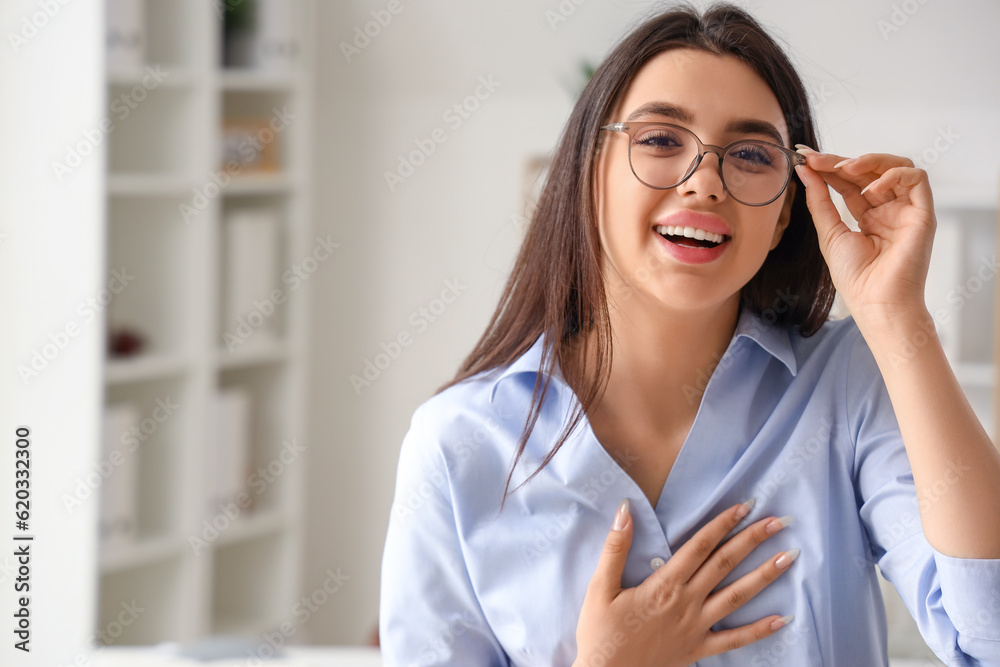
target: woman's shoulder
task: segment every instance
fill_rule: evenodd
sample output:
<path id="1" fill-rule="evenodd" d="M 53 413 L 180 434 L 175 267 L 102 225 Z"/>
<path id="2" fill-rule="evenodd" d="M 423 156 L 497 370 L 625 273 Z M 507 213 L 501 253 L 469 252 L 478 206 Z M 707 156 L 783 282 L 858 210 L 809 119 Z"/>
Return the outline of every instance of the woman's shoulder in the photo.
<path id="1" fill-rule="evenodd" d="M 804 336 L 796 330 L 790 330 L 789 337 L 800 367 L 808 365 L 817 365 L 839 373 L 851 374 L 874 375 L 880 373 L 866 341 L 853 318 L 849 315 L 843 318 L 827 320 L 813 335 Z"/>

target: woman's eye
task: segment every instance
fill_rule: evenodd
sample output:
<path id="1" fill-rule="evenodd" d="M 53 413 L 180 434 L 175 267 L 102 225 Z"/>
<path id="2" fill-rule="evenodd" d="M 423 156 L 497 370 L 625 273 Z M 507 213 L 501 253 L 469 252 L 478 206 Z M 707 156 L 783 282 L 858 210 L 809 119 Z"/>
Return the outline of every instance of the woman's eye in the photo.
<path id="1" fill-rule="evenodd" d="M 729 153 L 729 155 L 744 163 L 749 164 L 763 166 L 769 166 L 775 163 L 775 157 L 769 149 L 763 146 L 749 144 L 734 148 Z"/>
<path id="2" fill-rule="evenodd" d="M 634 142 L 644 147 L 655 148 L 673 148 L 682 147 L 683 143 L 682 139 L 672 132 L 660 130 L 653 130 L 637 135 Z"/>

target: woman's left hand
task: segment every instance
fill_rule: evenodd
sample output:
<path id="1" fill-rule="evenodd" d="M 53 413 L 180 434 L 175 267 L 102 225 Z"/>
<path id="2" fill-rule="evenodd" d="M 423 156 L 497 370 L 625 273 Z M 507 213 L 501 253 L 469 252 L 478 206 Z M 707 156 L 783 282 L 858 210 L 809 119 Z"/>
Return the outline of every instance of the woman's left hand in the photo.
<path id="1" fill-rule="evenodd" d="M 925 309 L 924 290 L 936 221 L 927 174 L 906 158 L 888 154 L 868 154 L 846 161 L 841 156 L 819 153 L 807 148 L 799 150 L 807 159 L 807 165 L 795 166 L 799 177 L 806 186 L 806 199 L 816 227 L 821 251 L 829 267 L 834 284 L 858 324 L 885 325 L 895 318 Z M 841 194 L 860 231 L 853 231 L 844 223 L 831 199 L 827 184 Z"/>

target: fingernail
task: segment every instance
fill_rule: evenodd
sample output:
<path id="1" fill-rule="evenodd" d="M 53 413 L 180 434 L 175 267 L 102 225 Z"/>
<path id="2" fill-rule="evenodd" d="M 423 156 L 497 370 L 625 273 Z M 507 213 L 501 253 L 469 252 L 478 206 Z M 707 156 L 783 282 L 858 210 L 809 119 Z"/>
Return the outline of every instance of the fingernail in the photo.
<path id="1" fill-rule="evenodd" d="M 737 508 L 736 514 L 736 518 L 738 521 L 743 519 L 754 507 L 756 502 L 755 498 L 752 497 L 746 501 Z"/>
<path id="2" fill-rule="evenodd" d="M 775 562 L 775 567 L 781 571 L 791 565 L 796 559 L 800 553 L 800 548 L 794 548 L 783 553 Z"/>
<path id="3" fill-rule="evenodd" d="M 803 144 L 795 144 L 796 152 L 803 154 L 814 154 L 818 156 L 824 156 L 825 154 L 817 151 L 810 147 Z"/>
<path id="4" fill-rule="evenodd" d="M 770 626 L 771 630 L 775 631 L 783 627 L 789 623 L 794 619 L 794 615 L 787 615 L 783 617 L 772 622 Z"/>
<path id="5" fill-rule="evenodd" d="M 862 189 L 860 194 L 864 195 L 877 181 L 873 180 L 872 182 L 867 185 Z"/>
<path id="6" fill-rule="evenodd" d="M 857 158 L 849 158 L 841 161 L 834 165 L 834 168 L 840 168 L 850 163 L 854 162 Z"/>
<path id="7" fill-rule="evenodd" d="M 618 531 L 623 530 L 627 522 L 629 511 L 629 502 L 627 498 L 621 501 L 615 516 L 612 529 Z"/>
<path id="8" fill-rule="evenodd" d="M 771 520 L 766 526 L 766 532 L 771 535 L 776 533 L 793 522 L 793 518 L 790 514 L 777 519 Z"/>

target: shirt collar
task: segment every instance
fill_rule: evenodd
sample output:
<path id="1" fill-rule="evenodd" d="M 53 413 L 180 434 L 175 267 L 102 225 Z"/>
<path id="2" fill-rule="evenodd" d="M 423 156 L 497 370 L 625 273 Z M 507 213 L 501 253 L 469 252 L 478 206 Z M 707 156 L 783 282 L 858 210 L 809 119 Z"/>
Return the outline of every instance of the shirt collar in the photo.
<path id="1" fill-rule="evenodd" d="M 797 363 L 788 327 L 771 323 L 748 309 L 742 307 L 733 338 L 733 342 L 742 337 L 753 341 L 761 348 L 783 363 L 793 376 L 797 374 Z M 545 336 L 542 332 L 527 351 L 505 367 L 492 383 L 490 391 L 490 401 L 493 402 L 498 385 L 508 377 L 526 373 L 535 374 L 539 373 Z M 553 376 L 560 381 L 565 382 L 556 359 Z"/>

